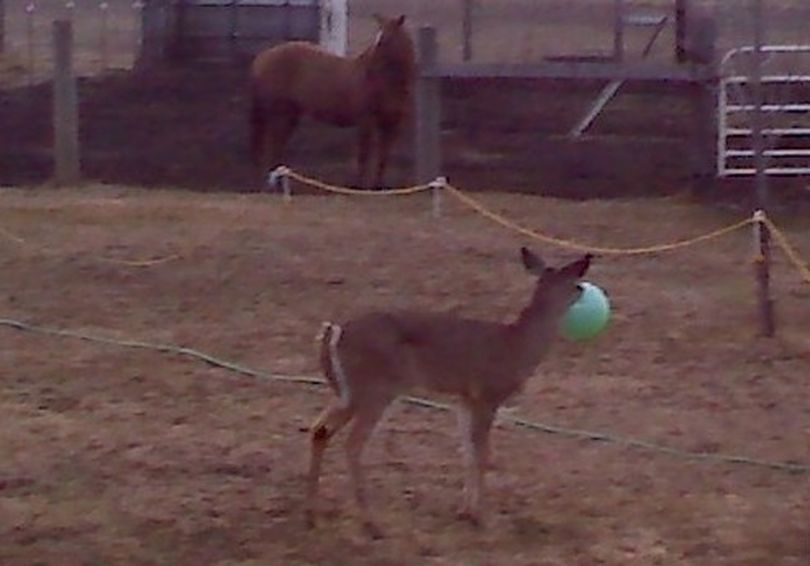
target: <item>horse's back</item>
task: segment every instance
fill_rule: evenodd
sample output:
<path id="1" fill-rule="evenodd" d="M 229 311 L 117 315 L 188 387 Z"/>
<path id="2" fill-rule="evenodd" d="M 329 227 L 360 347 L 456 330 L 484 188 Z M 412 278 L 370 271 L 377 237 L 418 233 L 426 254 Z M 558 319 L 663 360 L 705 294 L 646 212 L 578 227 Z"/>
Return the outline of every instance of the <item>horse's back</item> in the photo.
<path id="1" fill-rule="evenodd" d="M 349 66 L 349 60 L 332 54 L 311 43 L 300 41 L 292 41 L 268 48 L 258 54 L 254 59 L 251 70 L 252 80 L 262 83 L 279 83 L 274 86 L 292 86 L 303 81 L 319 78 L 325 80 L 336 74 L 345 74 Z"/>
<path id="2" fill-rule="evenodd" d="M 258 54 L 254 60 L 251 70 L 252 88 L 255 95 L 267 100 L 291 104 L 317 118 L 340 125 L 349 124 L 354 121 L 358 105 L 357 94 L 357 70 L 350 59 L 334 55 L 310 43 L 295 41 L 272 47 Z"/>

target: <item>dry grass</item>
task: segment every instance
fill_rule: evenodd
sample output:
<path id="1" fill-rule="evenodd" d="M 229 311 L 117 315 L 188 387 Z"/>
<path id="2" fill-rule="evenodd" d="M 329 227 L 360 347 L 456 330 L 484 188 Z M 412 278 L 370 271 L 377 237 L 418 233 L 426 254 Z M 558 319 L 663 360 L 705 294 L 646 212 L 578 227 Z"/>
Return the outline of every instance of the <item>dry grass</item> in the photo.
<path id="1" fill-rule="evenodd" d="M 0 329 L 0 535 L 2 564 L 298 564 L 735 564 L 804 565 L 810 555 L 810 515 L 805 477 L 751 467 L 698 463 L 656 453 L 502 428 L 496 430 L 488 529 L 479 533 L 454 520 L 461 478 L 453 420 L 447 415 L 405 406 L 396 409 L 368 454 L 373 499 L 389 537 L 373 545 L 360 536 L 347 495 L 344 463 L 336 449 L 327 466 L 323 524 L 316 532 L 305 531 L 300 514 L 307 426 L 327 399 L 324 390 L 241 378 L 188 360 Z M 191 346 L 259 368 L 287 373 L 315 373 L 311 338 L 324 318 L 341 318 L 372 307 L 425 307 L 493 318 L 509 317 L 526 299 L 531 284 L 516 264 L 515 250 L 523 241 L 450 203 L 441 222 L 430 220 L 428 199 L 382 200 L 300 197 L 289 208 L 267 196 L 196 195 L 177 192 L 93 187 L 62 191 L 5 190 L 0 195 L 0 225 L 49 251 L 2 241 L 1 315 L 40 324 Z M 709 245 L 655 258 L 600 259 L 591 277 L 610 292 L 616 314 L 608 331 L 593 344 L 561 344 L 513 406 L 518 413 L 537 420 L 640 437 L 679 447 L 810 463 L 809 290 L 780 258 L 773 272 L 781 326 L 779 340 L 755 340 L 748 234 L 742 232 Z M 486 195 L 488 204 L 531 226 L 583 240 L 626 246 L 697 234 L 733 220 L 725 214 L 671 199 L 577 203 L 518 196 Z M 180 253 L 181 259 L 145 270 L 98 262 L 97 257 L 140 258 Z M 808 257 L 810 226 L 797 219 L 788 232 Z M 567 255 L 545 248 L 544 254 L 555 260 Z"/>

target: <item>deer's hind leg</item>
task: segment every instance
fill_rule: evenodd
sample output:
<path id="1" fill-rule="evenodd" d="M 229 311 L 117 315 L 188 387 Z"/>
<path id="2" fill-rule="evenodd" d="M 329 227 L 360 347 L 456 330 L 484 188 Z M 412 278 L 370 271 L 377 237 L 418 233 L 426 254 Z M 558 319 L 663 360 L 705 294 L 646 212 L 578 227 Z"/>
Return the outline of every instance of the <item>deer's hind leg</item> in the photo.
<path id="1" fill-rule="evenodd" d="M 337 401 L 325 409 L 311 427 L 310 450 L 310 460 L 307 483 L 306 519 L 308 527 L 315 527 L 318 485 L 321 472 L 323 456 L 330 439 L 342 429 L 351 419 L 353 415 L 351 408 Z"/>
<path id="2" fill-rule="evenodd" d="M 350 476 L 351 486 L 363 526 L 367 533 L 374 538 L 382 538 L 382 532 L 374 521 L 369 508 L 365 487 L 365 475 L 361 461 L 363 451 L 376 426 L 384 415 L 386 409 L 394 399 L 395 395 L 375 395 L 367 398 L 357 405 L 346 445 L 346 449 Z"/>

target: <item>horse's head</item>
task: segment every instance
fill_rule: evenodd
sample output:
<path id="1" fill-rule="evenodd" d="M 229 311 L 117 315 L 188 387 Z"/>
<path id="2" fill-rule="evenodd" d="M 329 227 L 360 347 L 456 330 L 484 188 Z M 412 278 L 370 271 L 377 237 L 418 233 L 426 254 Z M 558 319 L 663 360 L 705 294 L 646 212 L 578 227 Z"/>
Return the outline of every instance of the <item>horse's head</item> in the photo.
<path id="1" fill-rule="evenodd" d="M 387 18 L 375 13 L 375 18 L 379 28 L 375 41 L 370 50 L 374 68 L 398 83 L 410 85 L 413 79 L 415 67 L 415 58 L 413 41 L 405 25 L 406 16 L 402 15 L 395 18 Z"/>

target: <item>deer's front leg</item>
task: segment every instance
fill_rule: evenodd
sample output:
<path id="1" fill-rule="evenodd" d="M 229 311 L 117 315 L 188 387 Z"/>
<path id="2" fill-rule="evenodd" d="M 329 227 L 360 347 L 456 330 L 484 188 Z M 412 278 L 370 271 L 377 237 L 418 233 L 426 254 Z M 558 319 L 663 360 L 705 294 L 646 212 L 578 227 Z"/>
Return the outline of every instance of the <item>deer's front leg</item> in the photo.
<path id="1" fill-rule="evenodd" d="M 489 454 L 489 434 L 497 407 L 481 403 L 462 403 L 459 412 L 459 423 L 461 431 L 463 454 L 465 466 L 465 475 L 463 501 L 460 516 L 476 525 L 481 524 L 482 514 L 482 502 L 484 486 L 484 476 Z"/>

